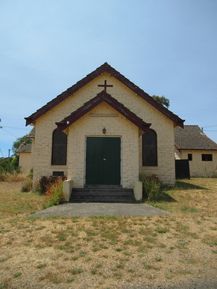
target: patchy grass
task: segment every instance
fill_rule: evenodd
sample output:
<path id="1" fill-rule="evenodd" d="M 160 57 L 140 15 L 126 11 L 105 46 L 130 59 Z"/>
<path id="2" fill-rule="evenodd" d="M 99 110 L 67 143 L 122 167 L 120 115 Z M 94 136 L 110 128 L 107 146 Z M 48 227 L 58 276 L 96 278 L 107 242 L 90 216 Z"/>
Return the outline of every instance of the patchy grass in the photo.
<path id="1" fill-rule="evenodd" d="M 46 197 L 44 196 L 40 196 L 35 193 L 30 192 L 26 193 L 27 192 L 21 192 L 21 188 L 22 184 L 21 182 L 0 182 L 0 218 L 4 217 L 8 217 L 20 215 L 25 215 L 33 212 L 38 210 L 42 208 L 44 203 L 45 203 Z"/>
<path id="2" fill-rule="evenodd" d="M 32 193 L 20 193 L 20 183 L 0 183 L 0 288 L 20 288 L 27 289 L 31 287 L 38 288 L 103 288 L 119 288 L 123 285 L 134 286 L 139 284 L 148 285 L 166 285 L 172 282 L 177 284 L 200 275 L 215 276 L 217 268 L 216 258 L 217 254 L 217 179 L 194 179 L 190 181 L 179 182 L 176 188 L 166 190 L 165 194 L 168 199 L 154 204 L 160 208 L 169 210 L 172 214 L 162 217 L 142 217 L 116 218 L 110 217 L 76 218 L 34 219 L 28 218 L 30 213 L 42 207 L 46 200 L 44 196 L 40 196 Z"/>
<path id="3" fill-rule="evenodd" d="M 217 178 L 200 178 L 195 179 L 180 181 L 177 182 L 175 188 L 165 188 L 164 192 L 165 198 L 160 202 L 155 202 L 151 203 L 152 205 L 165 210 L 176 213 L 193 214 L 205 215 L 204 214 L 216 215 L 217 197 L 216 198 L 217 186 Z"/>

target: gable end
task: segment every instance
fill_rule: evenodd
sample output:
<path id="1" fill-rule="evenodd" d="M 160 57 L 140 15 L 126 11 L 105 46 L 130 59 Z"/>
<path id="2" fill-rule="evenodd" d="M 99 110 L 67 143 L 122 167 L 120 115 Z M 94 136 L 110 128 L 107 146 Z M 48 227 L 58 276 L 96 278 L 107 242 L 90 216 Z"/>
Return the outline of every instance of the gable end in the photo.
<path id="1" fill-rule="evenodd" d="M 36 119 L 60 103 L 92 80 L 101 74 L 105 72 L 110 74 L 124 84 L 135 93 L 141 97 L 150 104 L 173 121 L 177 126 L 183 127 L 184 120 L 183 120 L 169 110 L 167 108 L 160 104 L 144 91 L 111 66 L 107 63 L 105 63 L 99 67 L 65 91 L 60 94 L 55 98 L 39 109 L 34 113 L 28 117 L 26 117 L 26 125 L 33 123 Z"/>

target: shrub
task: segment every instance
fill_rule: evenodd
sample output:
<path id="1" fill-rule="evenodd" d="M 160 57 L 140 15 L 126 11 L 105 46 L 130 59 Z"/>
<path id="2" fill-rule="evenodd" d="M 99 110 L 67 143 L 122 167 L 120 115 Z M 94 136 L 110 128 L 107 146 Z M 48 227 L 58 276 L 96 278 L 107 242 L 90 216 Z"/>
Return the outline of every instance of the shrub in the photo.
<path id="1" fill-rule="evenodd" d="M 23 192 L 30 192 L 32 189 L 32 182 L 31 178 L 27 177 L 22 185 L 21 190 Z"/>
<path id="2" fill-rule="evenodd" d="M 32 190 L 35 194 L 36 193 L 42 194 L 39 181 L 35 181 L 33 185 Z"/>
<path id="3" fill-rule="evenodd" d="M 54 184 L 57 179 L 57 177 L 49 176 L 50 177 L 44 176 L 42 176 L 39 181 L 40 191 L 43 195 L 44 194 L 48 191 L 52 184 Z"/>
<path id="4" fill-rule="evenodd" d="M 10 173 L 19 172 L 18 161 L 18 159 L 15 155 L 14 157 L 0 158 L 0 172 L 1 174 L 6 173 L 4 174 Z"/>
<path id="5" fill-rule="evenodd" d="M 54 183 L 59 180 L 65 180 L 65 176 L 62 177 L 58 176 L 42 176 L 39 181 L 39 184 L 40 190 L 39 190 L 41 194 L 45 194 Z"/>
<path id="6" fill-rule="evenodd" d="M 63 180 L 60 178 L 53 183 L 47 191 L 46 194 L 48 197 L 48 201 L 46 205 L 44 206 L 48 207 L 60 204 L 61 203 L 64 201 L 63 194 Z"/>
<path id="7" fill-rule="evenodd" d="M 162 191 L 161 190 L 161 183 L 157 176 L 154 175 L 150 176 L 146 176 L 142 175 L 141 174 L 140 179 L 143 183 L 143 185 L 144 197 L 151 201 L 155 201 L 160 200 Z"/>
<path id="8" fill-rule="evenodd" d="M 33 169 L 31 169 L 29 173 L 28 177 L 33 180 Z"/>

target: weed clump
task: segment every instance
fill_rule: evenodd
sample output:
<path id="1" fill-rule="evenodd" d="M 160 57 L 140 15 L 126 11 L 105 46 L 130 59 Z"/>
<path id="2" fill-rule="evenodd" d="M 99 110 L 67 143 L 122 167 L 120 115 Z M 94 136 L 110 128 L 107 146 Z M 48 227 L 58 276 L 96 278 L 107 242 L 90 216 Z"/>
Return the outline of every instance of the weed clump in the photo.
<path id="1" fill-rule="evenodd" d="M 143 197 L 144 199 L 148 199 L 150 201 L 158 201 L 161 199 L 162 191 L 162 185 L 160 181 L 157 176 L 153 175 L 151 176 L 147 176 L 141 175 L 140 178 L 143 184 Z"/>
<path id="2" fill-rule="evenodd" d="M 63 190 L 63 180 L 61 179 L 57 179 L 47 190 L 46 194 L 48 197 L 48 201 L 45 205 L 46 208 L 49 207 L 60 204 L 61 203 L 64 201 Z"/>
<path id="3" fill-rule="evenodd" d="M 32 179 L 29 177 L 27 177 L 23 183 L 21 189 L 22 192 L 30 192 L 32 189 Z"/>

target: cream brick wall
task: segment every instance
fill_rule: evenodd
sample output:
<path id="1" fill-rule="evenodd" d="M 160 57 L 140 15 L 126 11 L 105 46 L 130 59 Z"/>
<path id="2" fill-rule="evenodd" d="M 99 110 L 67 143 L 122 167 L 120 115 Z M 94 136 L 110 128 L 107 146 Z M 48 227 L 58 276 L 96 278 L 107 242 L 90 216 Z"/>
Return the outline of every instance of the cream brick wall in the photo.
<path id="1" fill-rule="evenodd" d="M 217 151 L 197 150 L 183 150 L 179 153 L 181 153 L 181 159 L 188 159 L 188 154 L 192 154 L 192 161 L 189 161 L 190 171 L 191 178 L 192 177 L 210 177 L 217 176 Z M 213 161 L 202 161 L 201 156 L 203 154 L 212 154 L 213 156 Z"/>
<path id="2" fill-rule="evenodd" d="M 32 157 L 31 153 L 28 153 L 24 152 L 26 153 L 22 152 L 24 153 L 19 153 L 19 166 L 21 170 L 22 173 L 27 175 L 28 173 L 29 175 L 31 168 L 32 170 Z"/>
<path id="3" fill-rule="evenodd" d="M 161 181 L 167 184 L 173 185 L 175 181 L 175 168 L 174 145 L 174 128 L 172 123 L 168 123 L 167 125 L 163 126 L 158 125 L 152 127 L 157 133 L 157 140 L 158 144 L 157 149 L 158 161 L 158 165 L 156 166 L 142 166 L 142 135 L 140 138 L 140 173 L 142 173 L 146 175 L 157 175 Z"/>
<path id="4" fill-rule="evenodd" d="M 120 114 L 118 113 L 106 104 L 100 104 L 90 113 L 71 125 L 68 131 L 68 157 L 67 155 L 68 163 L 68 177 L 73 179 L 73 187 L 81 187 L 85 184 L 86 162 L 86 138 L 89 136 L 104 136 L 102 132 L 103 128 L 106 128 L 106 133 L 105 137 L 121 137 L 121 185 L 126 188 L 133 188 L 136 180 L 138 180 L 139 172 L 139 129 L 133 124 L 127 120 Z M 97 114 L 102 115 L 104 114 L 108 116 L 98 116 Z"/>
<path id="5" fill-rule="evenodd" d="M 157 174 L 161 180 L 172 185 L 175 180 L 174 147 L 174 125 L 172 121 L 149 104 L 119 81 L 110 75 L 111 74 L 104 73 L 79 90 L 72 96 L 68 97 L 66 100 L 50 110 L 50 111 L 38 118 L 35 124 L 35 146 L 33 159 L 34 173 L 34 180 L 43 175 L 50 175 L 55 170 L 59 170 L 64 171 L 67 175 L 67 166 L 51 166 L 51 158 L 52 132 L 56 127 L 55 123 L 61 120 L 82 105 L 87 101 L 96 96 L 102 89 L 97 86 L 98 84 L 103 83 L 106 78 L 109 84 L 113 84 L 113 88 L 108 88 L 107 90 L 112 96 L 122 103 L 137 115 L 145 121 L 152 123 L 151 128 L 156 131 L 158 138 L 158 167 L 142 167 L 142 163 L 140 162 L 140 171 L 149 174 Z M 70 133 L 68 140 L 68 150 L 72 149 L 70 147 L 72 140 L 70 140 L 72 134 Z M 98 117 L 97 120 L 100 124 L 104 119 Z M 141 161 L 141 143 L 140 145 L 140 159 Z M 81 125 L 83 120 L 77 122 Z M 79 124 L 75 124 L 75 130 L 77 125 Z M 137 130 L 134 125 L 135 131 Z M 121 124 L 117 124 L 118 127 Z"/>

